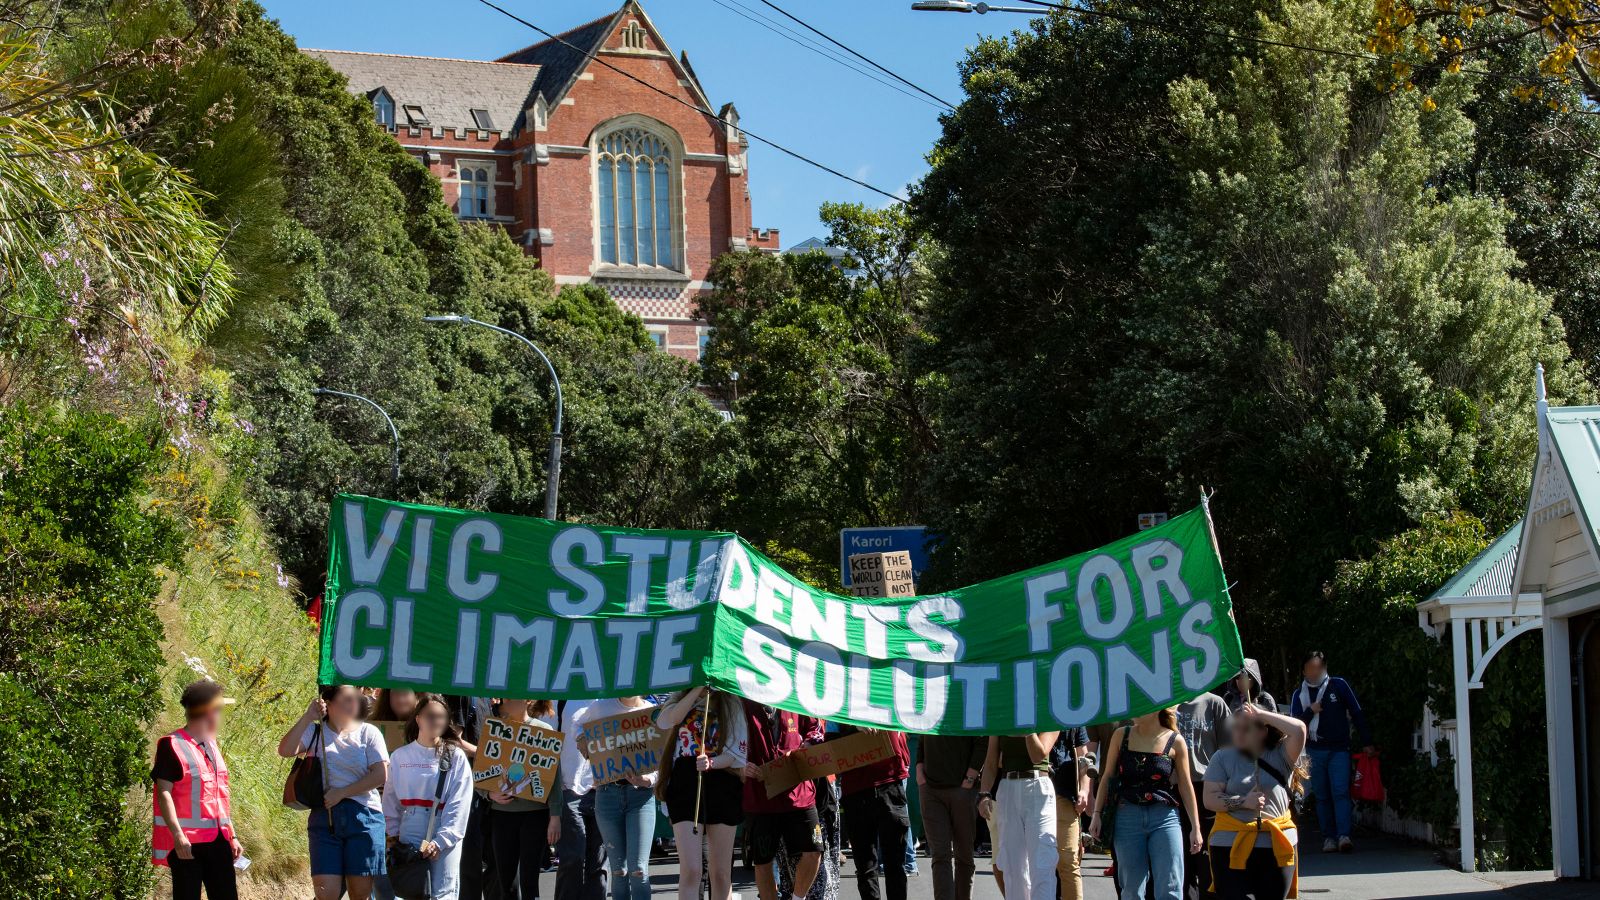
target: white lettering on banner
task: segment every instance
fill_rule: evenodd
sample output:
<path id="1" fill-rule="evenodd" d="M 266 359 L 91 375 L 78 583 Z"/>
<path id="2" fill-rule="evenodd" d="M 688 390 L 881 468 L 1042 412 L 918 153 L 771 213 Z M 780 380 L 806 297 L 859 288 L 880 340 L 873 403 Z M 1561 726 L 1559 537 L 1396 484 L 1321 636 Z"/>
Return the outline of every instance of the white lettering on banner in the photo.
<path id="1" fill-rule="evenodd" d="M 751 560 L 738 541 L 729 541 L 724 547 L 722 569 L 717 598 L 720 603 L 734 609 L 747 610 L 754 606 L 757 587 Z"/>
<path id="2" fill-rule="evenodd" d="M 1210 624 L 1215 617 L 1210 605 L 1202 604 L 1190 607 L 1179 623 L 1179 639 L 1188 647 L 1199 652 L 1206 661 L 1198 665 L 1192 658 L 1182 661 L 1180 668 L 1185 687 L 1190 690 L 1204 690 L 1215 682 L 1221 662 L 1221 651 L 1213 635 L 1200 630 L 1201 626 Z"/>
<path id="3" fill-rule="evenodd" d="M 475 677 L 481 615 L 477 609 L 462 609 L 458 617 L 457 645 L 455 666 L 451 682 L 458 688 L 469 688 L 475 684 Z"/>
<path id="4" fill-rule="evenodd" d="M 716 582 L 717 567 L 725 544 L 733 542 L 720 540 L 700 540 L 699 560 L 694 573 L 693 589 L 687 588 L 688 570 L 691 542 L 683 540 L 674 540 L 670 552 L 666 593 L 668 603 L 675 609 L 686 610 L 705 603 L 710 599 L 711 589 Z"/>
<path id="5" fill-rule="evenodd" d="M 845 706 L 847 677 L 839 650 L 826 643 L 813 641 L 799 647 L 794 664 L 797 701 L 813 716 L 826 719 L 837 715 Z"/>
<path id="6" fill-rule="evenodd" d="M 686 615 L 661 618 L 657 624 L 655 645 L 652 657 L 652 687 L 659 689 L 668 689 L 687 685 L 693 676 L 693 665 L 685 660 L 683 639 L 696 631 L 699 626 L 699 615 Z"/>
<path id="7" fill-rule="evenodd" d="M 791 614 L 791 635 L 798 640 L 819 640 L 841 649 L 848 648 L 848 634 L 844 603 L 832 598 L 815 596 L 803 591 L 797 592 Z"/>
<path id="8" fill-rule="evenodd" d="M 892 710 L 888 707 L 874 704 L 871 696 L 872 680 L 869 660 L 852 653 L 849 659 L 848 685 L 849 707 L 848 713 L 854 720 L 888 725 L 893 722 Z"/>
<path id="9" fill-rule="evenodd" d="M 769 626 L 756 625 L 746 629 L 741 641 L 743 654 L 758 671 L 741 668 L 736 672 L 743 696 L 757 703 L 772 704 L 786 700 L 793 693 L 787 666 L 792 660 L 792 652 L 779 634 Z"/>
<path id="10" fill-rule="evenodd" d="M 635 685 L 638 660 L 638 648 L 642 637 L 653 630 L 654 623 L 647 619 L 613 619 L 606 622 L 605 628 L 607 635 L 617 640 L 617 654 L 615 687 L 619 689 L 630 689 Z"/>
<path id="11" fill-rule="evenodd" d="M 382 597 L 373 590 L 363 589 L 349 593 L 338 600 L 333 651 L 335 669 L 346 679 L 359 679 L 370 675 L 381 664 L 383 657 L 381 646 L 369 648 L 358 654 L 353 649 L 357 617 L 365 613 L 367 628 L 385 629 L 387 609 Z"/>
<path id="12" fill-rule="evenodd" d="M 633 615 L 641 615 L 648 611 L 652 560 L 668 556 L 669 541 L 665 538 L 634 535 L 615 535 L 613 539 L 613 552 L 630 559 L 626 605 L 627 613 Z"/>
<path id="13" fill-rule="evenodd" d="M 571 624 L 551 688 L 557 692 L 571 691 L 571 680 L 575 675 L 581 677 L 587 690 L 598 691 L 604 687 L 600 654 L 596 638 L 594 623 L 589 621 L 578 621 Z"/>
<path id="14" fill-rule="evenodd" d="M 584 567 L 604 563 L 604 549 L 602 540 L 598 534 L 588 528 L 574 527 L 560 531 L 550 543 L 550 560 L 553 573 L 584 593 L 581 600 L 572 601 L 568 590 L 552 588 L 548 591 L 547 600 L 551 610 L 561 616 L 572 617 L 590 615 L 598 611 L 605 602 L 605 588 L 599 578 Z M 571 557 L 574 549 L 582 551 L 582 565 L 575 563 Z"/>
<path id="15" fill-rule="evenodd" d="M 1159 706 L 1167 706 L 1172 698 L 1171 659 L 1169 638 L 1165 631 L 1158 631 L 1151 635 L 1151 661 L 1148 665 L 1133 649 L 1124 644 L 1111 646 L 1105 650 L 1105 669 L 1111 676 L 1107 688 L 1107 714 L 1121 719 L 1131 708 L 1132 704 L 1128 688 L 1130 682 L 1134 683 L 1147 698 Z"/>
<path id="16" fill-rule="evenodd" d="M 419 515 L 414 519 L 413 526 L 412 551 L 408 576 L 407 589 L 414 593 L 425 593 L 428 588 L 428 574 L 431 561 L 432 536 L 435 517 Z"/>
<path id="17" fill-rule="evenodd" d="M 492 572 L 482 572 L 475 578 L 468 578 L 468 567 L 471 545 L 475 540 L 482 544 L 482 552 L 496 554 L 501 551 L 502 537 L 499 527 L 488 519 L 471 519 L 461 523 L 452 534 L 449 555 L 447 577 L 448 590 L 462 602 L 477 602 L 492 593 L 498 584 L 498 575 Z"/>
<path id="18" fill-rule="evenodd" d="M 949 667 L 942 665 L 928 665 L 921 678 L 917 677 L 914 663 L 902 660 L 892 665 L 892 679 L 895 712 L 902 727 L 913 730 L 927 730 L 933 728 L 943 719 L 948 697 Z M 919 708 L 916 702 L 916 693 L 920 686 L 923 701 Z"/>
<path id="19" fill-rule="evenodd" d="M 498 612 L 493 616 L 491 630 L 491 645 L 486 684 L 491 691 L 505 691 L 508 687 L 512 651 L 519 647 L 532 645 L 531 660 L 527 684 L 530 691 L 546 691 L 546 678 L 554 632 L 554 621 L 549 619 L 535 619 L 525 622 L 513 615 Z"/>
<path id="20" fill-rule="evenodd" d="M 1060 605 L 1047 600 L 1050 594 L 1057 591 L 1066 590 L 1069 586 L 1069 579 L 1065 570 L 1059 570 L 1027 578 L 1024 584 L 1027 607 L 1030 652 L 1038 653 L 1047 652 L 1051 644 L 1050 624 L 1065 618 Z"/>
<path id="21" fill-rule="evenodd" d="M 1133 615 L 1131 589 L 1126 575 L 1117 559 L 1107 554 L 1098 554 L 1087 559 L 1079 572 L 1077 586 L 1077 598 L 1082 628 L 1087 635 L 1098 640 L 1113 640 L 1120 636 L 1131 622 Z M 1114 611 L 1109 620 L 1101 619 L 1097 588 L 1102 580 L 1109 586 Z"/>
<path id="22" fill-rule="evenodd" d="M 391 628 L 391 641 L 389 659 L 389 676 L 396 680 L 425 684 L 432 680 L 432 664 L 416 664 L 411 659 L 411 643 L 413 628 L 414 601 L 407 598 L 398 598 L 393 601 L 393 624 Z"/>
<path id="23" fill-rule="evenodd" d="M 1065 723 L 1083 723 L 1092 720 L 1099 711 L 1101 700 L 1101 676 L 1099 660 L 1090 648 L 1080 646 L 1068 649 L 1059 655 L 1052 665 L 1050 699 L 1053 714 L 1058 721 Z M 1075 694 L 1082 697 L 1081 703 L 1073 704 L 1073 698 Z"/>
<path id="24" fill-rule="evenodd" d="M 983 728 L 986 721 L 986 700 L 989 683 L 1000 680 L 1000 672 L 998 664 L 959 664 L 952 667 L 952 679 L 961 684 L 963 689 L 963 708 L 964 716 L 963 727 L 970 730 Z"/>
<path id="25" fill-rule="evenodd" d="M 1139 579 L 1147 620 L 1162 615 L 1163 605 L 1161 587 L 1165 586 L 1179 608 L 1188 606 L 1192 600 L 1190 593 L 1180 576 L 1183 558 L 1182 550 L 1175 542 L 1165 539 L 1158 539 L 1134 547 L 1130 552 L 1130 557 Z"/>
<path id="26" fill-rule="evenodd" d="M 352 579 L 356 584 L 378 584 L 390 554 L 396 542 L 405 517 L 405 511 L 400 508 L 392 508 L 386 512 L 382 521 L 379 534 L 369 548 L 366 538 L 366 527 L 363 504 L 353 501 L 345 501 L 343 505 L 344 526 L 347 540 L 347 549 Z"/>
<path id="27" fill-rule="evenodd" d="M 951 629 L 934 621 L 932 617 L 937 616 L 952 624 L 959 622 L 963 618 L 964 610 L 958 601 L 951 597 L 935 596 L 920 599 L 910 607 L 906 616 L 907 626 L 923 642 L 906 642 L 905 652 L 912 657 L 929 662 L 955 662 L 962 658 L 964 645 L 960 637 Z"/>
<path id="28" fill-rule="evenodd" d="M 1015 684 L 1015 697 L 1014 724 L 1019 727 L 1032 729 L 1036 724 L 1036 707 L 1035 660 L 1020 660 L 1014 664 L 1013 677 Z"/>

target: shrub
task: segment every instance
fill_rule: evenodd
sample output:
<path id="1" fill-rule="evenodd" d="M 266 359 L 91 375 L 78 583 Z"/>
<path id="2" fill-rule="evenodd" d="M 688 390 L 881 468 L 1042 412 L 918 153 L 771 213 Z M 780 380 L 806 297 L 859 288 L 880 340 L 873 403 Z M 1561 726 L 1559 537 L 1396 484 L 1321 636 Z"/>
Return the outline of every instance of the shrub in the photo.
<path id="1" fill-rule="evenodd" d="M 129 788 L 147 778 L 146 726 L 158 703 L 161 627 L 151 604 L 163 585 L 160 568 L 177 562 L 177 532 L 172 521 L 143 503 L 148 480 L 161 461 L 157 432 L 96 413 L 18 408 L 0 409 L 0 584 L 0 743 L 0 808 L 0 896 L 135 897 L 145 894 L 150 874 L 147 826 L 124 815 Z"/>

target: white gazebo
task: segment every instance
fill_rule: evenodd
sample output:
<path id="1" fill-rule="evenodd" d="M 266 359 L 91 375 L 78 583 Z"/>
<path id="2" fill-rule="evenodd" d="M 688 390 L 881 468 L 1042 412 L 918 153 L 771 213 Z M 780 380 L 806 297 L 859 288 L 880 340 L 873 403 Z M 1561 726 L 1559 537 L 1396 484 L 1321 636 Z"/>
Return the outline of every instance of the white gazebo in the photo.
<path id="1" fill-rule="evenodd" d="M 1556 877 L 1591 877 L 1595 843 L 1595 788 L 1600 785 L 1600 756 L 1588 738 L 1596 723 L 1588 722 L 1586 698 L 1600 696 L 1593 672 L 1573 663 L 1583 661 L 1585 646 L 1600 617 L 1600 536 L 1593 524 L 1600 515 L 1600 407 L 1548 408 L 1541 366 L 1537 378 L 1538 449 L 1525 519 L 1503 535 L 1418 608 L 1421 627 L 1438 637 L 1450 633 L 1454 654 L 1456 780 L 1460 796 L 1461 867 L 1470 872 L 1475 866 L 1469 691 L 1482 686 L 1485 671 L 1498 652 L 1523 633 L 1542 628 L 1554 868 Z"/>

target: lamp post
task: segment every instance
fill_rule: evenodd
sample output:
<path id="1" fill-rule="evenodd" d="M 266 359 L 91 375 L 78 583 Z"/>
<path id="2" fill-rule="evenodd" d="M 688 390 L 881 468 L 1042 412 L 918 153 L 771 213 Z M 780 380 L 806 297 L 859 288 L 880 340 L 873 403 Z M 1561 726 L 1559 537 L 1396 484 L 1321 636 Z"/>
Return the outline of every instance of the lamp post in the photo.
<path id="1" fill-rule="evenodd" d="M 552 380 L 555 396 L 554 426 L 547 465 L 547 484 L 544 517 L 552 521 L 557 520 L 557 503 L 560 478 L 564 403 L 560 379 L 549 357 L 533 342 L 521 334 L 502 327 L 463 315 L 424 316 L 424 322 L 447 323 L 479 326 L 519 340 L 534 352 L 544 363 Z"/>
<path id="2" fill-rule="evenodd" d="M 922 2 L 914 2 L 911 8 L 915 11 L 929 11 L 985 14 L 991 12 L 1004 12 L 1030 14 L 1039 14 L 1040 10 L 1036 8 L 996 6 L 983 2 L 972 3 L 967 0 L 922 0 Z"/>
<path id="3" fill-rule="evenodd" d="M 362 395 L 320 387 L 316 387 L 310 392 L 317 396 L 330 396 L 351 399 L 366 404 L 378 412 L 384 419 L 391 433 L 392 441 L 391 466 L 391 488 L 397 495 L 400 470 L 400 455 L 398 431 L 391 417 L 378 403 Z"/>

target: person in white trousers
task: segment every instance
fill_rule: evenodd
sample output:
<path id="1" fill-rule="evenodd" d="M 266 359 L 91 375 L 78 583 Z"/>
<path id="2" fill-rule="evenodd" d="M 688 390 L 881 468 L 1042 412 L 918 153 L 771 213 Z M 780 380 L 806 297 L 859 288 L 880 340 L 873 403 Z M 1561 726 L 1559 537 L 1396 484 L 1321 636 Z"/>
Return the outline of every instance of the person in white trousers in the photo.
<path id="1" fill-rule="evenodd" d="M 393 752 L 383 795 L 383 807 L 389 843 L 403 842 L 419 848 L 423 856 L 430 860 L 432 900 L 456 900 L 459 891 L 462 839 L 466 830 L 472 795 L 471 765 L 460 745 L 460 736 L 450 722 L 449 709 L 441 695 L 420 694 L 415 712 L 405 731 L 411 742 Z M 442 790 L 437 787 L 440 777 L 445 780 Z"/>
<path id="2" fill-rule="evenodd" d="M 1056 894 L 1055 870 L 1058 860 L 1056 825 L 1055 792 L 1050 776 L 1049 753 L 1059 733 L 1044 732 L 1019 736 L 990 737 L 982 777 L 978 812 L 997 826 L 1002 837 L 996 844 L 994 867 L 1004 873 L 1004 897 L 1008 900 L 1054 900 Z"/>

